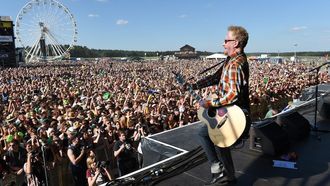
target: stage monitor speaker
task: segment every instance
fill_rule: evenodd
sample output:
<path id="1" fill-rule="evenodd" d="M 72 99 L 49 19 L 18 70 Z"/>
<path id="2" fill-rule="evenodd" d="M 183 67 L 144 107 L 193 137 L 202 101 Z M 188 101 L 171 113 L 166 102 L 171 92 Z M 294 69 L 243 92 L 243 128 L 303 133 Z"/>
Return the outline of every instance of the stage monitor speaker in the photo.
<path id="1" fill-rule="evenodd" d="M 295 111 L 290 113 L 277 116 L 277 118 L 276 122 L 282 126 L 283 130 L 285 130 L 287 133 L 289 137 L 290 141 L 297 142 L 307 137 L 308 137 L 309 134 L 311 129 L 311 124 L 310 126 L 309 121 L 300 114 L 297 112 Z"/>
<path id="2" fill-rule="evenodd" d="M 290 142 L 287 133 L 272 119 L 267 119 L 265 120 L 253 123 L 251 130 L 252 130 L 250 137 L 250 138 L 254 140 L 250 141 L 250 143 L 257 143 L 261 146 L 261 149 L 263 153 L 271 155 L 280 155 L 287 152 L 290 147 Z M 251 144 L 250 144 L 250 148 L 251 148 Z"/>
<path id="3" fill-rule="evenodd" d="M 330 119 L 330 97 L 321 97 L 320 101 L 318 105 L 318 111 L 321 117 L 325 119 Z"/>

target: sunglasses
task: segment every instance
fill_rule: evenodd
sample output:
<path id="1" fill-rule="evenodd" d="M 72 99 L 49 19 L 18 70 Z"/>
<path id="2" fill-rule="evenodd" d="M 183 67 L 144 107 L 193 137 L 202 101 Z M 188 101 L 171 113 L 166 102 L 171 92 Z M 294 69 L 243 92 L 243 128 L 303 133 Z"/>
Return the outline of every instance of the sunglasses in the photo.
<path id="1" fill-rule="evenodd" d="M 229 39 L 225 39 L 224 42 L 226 44 L 231 41 L 235 41 L 236 40 Z"/>

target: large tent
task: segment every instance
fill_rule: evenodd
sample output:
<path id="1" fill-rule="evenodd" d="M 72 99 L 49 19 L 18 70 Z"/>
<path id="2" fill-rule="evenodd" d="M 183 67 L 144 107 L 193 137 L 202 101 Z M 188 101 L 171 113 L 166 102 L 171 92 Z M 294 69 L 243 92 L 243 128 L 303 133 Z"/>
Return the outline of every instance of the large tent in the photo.
<path id="1" fill-rule="evenodd" d="M 223 54 L 222 54 L 217 53 L 213 54 L 209 56 L 206 57 L 206 59 L 217 59 L 215 60 L 222 59 L 226 59 L 227 57 L 227 56 Z"/>

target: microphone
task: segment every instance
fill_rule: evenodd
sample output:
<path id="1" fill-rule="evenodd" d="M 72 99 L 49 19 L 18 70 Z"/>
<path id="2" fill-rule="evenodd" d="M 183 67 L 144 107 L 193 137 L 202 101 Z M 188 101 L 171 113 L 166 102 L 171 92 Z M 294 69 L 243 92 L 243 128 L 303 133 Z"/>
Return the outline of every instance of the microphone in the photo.
<path id="1" fill-rule="evenodd" d="M 317 70 L 318 71 L 321 67 L 325 65 L 329 65 L 330 64 L 330 62 L 326 62 L 322 64 L 321 65 L 310 70 L 307 72 L 311 72 Z M 329 66 L 328 67 L 328 75 L 330 71 L 329 69 Z"/>

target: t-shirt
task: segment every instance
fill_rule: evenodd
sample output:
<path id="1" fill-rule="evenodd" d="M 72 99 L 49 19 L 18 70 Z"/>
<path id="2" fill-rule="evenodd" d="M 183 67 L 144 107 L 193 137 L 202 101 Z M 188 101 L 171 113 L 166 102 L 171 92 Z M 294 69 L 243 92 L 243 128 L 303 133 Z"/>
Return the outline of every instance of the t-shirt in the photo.
<path id="1" fill-rule="evenodd" d="M 123 161 L 127 160 L 131 158 L 132 149 L 130 149 L 130 150 L 125 147 L 123 151 L 121 151 L 117 157 L 118 162 L 119 161 Z M 119 150 L 121 146 L 124 142 L 123 142 L 119 140 L 115 142 L 113 149 L 115 151 Z"/>
<path id="2" fill-rule="evenodd" d="M 105 178 L 102 173 L 100 174 L 99 174 L 97 178 L 95 184 L 96 182 L 96 185 L 106 182 Z M 86 173 L 86 177 L 89 178 L 89 177 L 93 177 L 95 176 L 95 172 L 91 169 L 87 169 Z"/>
<path id="3" fill-rule="evenodd" d="M 6 159 L 7 163 L 8 161 L 9 166 L 14 167 L 23 167 L 24 164 L 27 156 L 26 155 L 26 150 L 20 147 L 19 148 L 18 152 L 12 151 L 7 151 L 5 155 Z"/>

